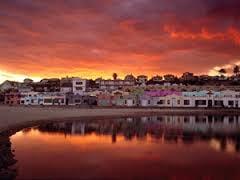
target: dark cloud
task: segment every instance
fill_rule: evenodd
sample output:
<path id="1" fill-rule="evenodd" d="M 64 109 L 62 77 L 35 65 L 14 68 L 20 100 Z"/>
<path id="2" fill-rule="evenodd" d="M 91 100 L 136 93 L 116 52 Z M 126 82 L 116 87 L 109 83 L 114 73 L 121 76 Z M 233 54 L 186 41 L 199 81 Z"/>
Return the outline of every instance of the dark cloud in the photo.
<path id="1" fill-rule="evenodd" d="M 240 34 L 239 12 L 240 2 L 235 0 L 122 0 L 8 0 L 2 0 L 0 4 L 0 69 L 14 72 L 32 74 L 50 74 L 79 73 L 79 75 L 88 73 L 95 76 L 108 74 L 113 70 L 122 73 L 132 72 L 137 74 L 141 73 L 152 74 L 170 72 L 178 74 L 183 71 L 193 71 L 197 73 L 206 73 L 215 66 L 220 66 L 237 61 L 239 57 Z M 50 61 L 53 65 L 49 67 Z"/>

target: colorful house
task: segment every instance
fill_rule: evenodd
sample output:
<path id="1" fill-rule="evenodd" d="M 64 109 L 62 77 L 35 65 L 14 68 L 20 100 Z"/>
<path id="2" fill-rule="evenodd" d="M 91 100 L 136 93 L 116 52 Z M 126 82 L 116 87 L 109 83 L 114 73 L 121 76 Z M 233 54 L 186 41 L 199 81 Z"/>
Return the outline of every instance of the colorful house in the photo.
<path id="1" fill-rule="evenodd" d="M 6 93 L 5 96 L 4 100 L 4 104 L 11 105 L 18 105 L 20 104 L 21 94 L 18 92 L 8 92 L 10 93 Z"/>

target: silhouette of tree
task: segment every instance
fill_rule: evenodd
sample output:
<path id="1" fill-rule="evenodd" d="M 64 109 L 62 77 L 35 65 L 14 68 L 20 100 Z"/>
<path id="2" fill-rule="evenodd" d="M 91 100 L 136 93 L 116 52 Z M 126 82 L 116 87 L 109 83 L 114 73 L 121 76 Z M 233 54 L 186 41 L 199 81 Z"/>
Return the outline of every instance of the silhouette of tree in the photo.
<path id="1" fill-rule="evenodd" d="M 117 73 L 113 73 L 113 75 L 112 75 L 114 80 L 116 80 L 118 76 Z"/>
<path id="2" fill-rule="evenodd" d="M 221 76 L 224 76 L 227 72 L 225 71 L 227 70 L 223 68 L 218 71 Z"/>
<path id="3" fill-rule="evenodd" d="M 233 70 L 233 72 L 237 77 L 239 75 L 240 71 L 240 69 L 238 65 L 236 65 Z"/>

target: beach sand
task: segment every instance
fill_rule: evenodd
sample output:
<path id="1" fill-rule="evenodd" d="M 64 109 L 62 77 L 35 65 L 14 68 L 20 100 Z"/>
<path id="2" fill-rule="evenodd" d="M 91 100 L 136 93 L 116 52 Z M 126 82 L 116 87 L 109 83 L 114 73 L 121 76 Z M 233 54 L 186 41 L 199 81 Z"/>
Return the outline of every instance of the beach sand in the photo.
<path id="1" fill-rule="evenodd" d="M 240 109 L 201 109 L 191 108 L 193 109 L 185 108 L 89 108 L 67 107 L 38 107 L 10 106 L 0 105 L 0 132 L 5 131 L 13 127 L 21 126 L 29 124 L 30 125 L 35 123 L 44 122 L 50 120 L 60 120 L 90 118 L 99 118 L 120 117 L 133 116 L 137 115 L 142 116 L 146 115 L 163 114 L 224 114 L 228 115 L 231 114 L 240 115 Z"/>

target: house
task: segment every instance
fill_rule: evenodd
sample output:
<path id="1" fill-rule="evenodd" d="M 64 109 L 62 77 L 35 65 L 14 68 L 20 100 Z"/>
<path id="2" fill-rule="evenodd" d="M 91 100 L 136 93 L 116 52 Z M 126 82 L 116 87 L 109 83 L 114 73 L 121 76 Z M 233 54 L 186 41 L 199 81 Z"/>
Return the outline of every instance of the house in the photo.
<path id="1" fill-rule="evenodd" d="M 177 79 L 176 76 L 175 76 L 171 74 L 166 74 L 168 75 L 164 75 L 164 80 L 167 82 L 173 82 Z"/>
<path id="2" fill-rule="evenodd" d="M 52 78 L 50 79 L 43 79 L 39 82 L 38 83 L 34 83 L 32 84 L 33 90 L 33 91 L 38 92 L 59 92 L 60 90 L 60 79 L 56 78 Z"/>
<path id="3" fill-rule="evenodd" d="M 75 77 L 77 78 L 72 78 L 72 92 L 75 94 L 83 95 L 87 90 L 87 81 L 88 80 L 79 78 Z"/>
<path id="4" fill-rule="evenodd" d="M 240 92 L 238 92 L 230 90 L 225 90 L 220 92 L 220 96 L 222 100 L 221 102 L 223 103 L 220 105 L 223 105 L 225 107 L 240 107 Z"/>
<path id="5" fill-rule="evenodd" d="M 135 81 L 122 80 L 116 79 L 118 80 L 99 80 L 99 88 L 102 90 L 112 91 L 115 90 L 127 88 L 131 88 L 131 87 L 135 86 Z"/>
<path id="6" fill-rule="evenodd" d="M 196 76 L 194 76 L 194 74 L 189 72 L 185 72 L 185 74 L 184 72 L 181 78 L 181 80 L 186 81 L 193 81 L 197 80 Z"/>
<path id="7" fill-rule="evenodd" d="M 111 94 L 107 93 L 104 93 L 97 96 L 97 105 L 100 106 L 113 106 L 114 105 L 113 102 L 113 96 Z"/>
<path id="8" fill-rule="evenodd" d="M 17 90 L 20 83 L 18 82 L 6 80 L 6 81 L 3 82 L 0 86 L 0 91 L 4 92 L 5 91 L 13 89 Z"/>
<path id="9" fill-rule="evenodd" d="M 138 77 L 137 75 L 137 80 L 136 80 L 139 85 L 146 85 L 147 81 L 148 81 L 148 77 L 145 75 L 139 75 Z"/>
<path id="10" fill-rule="evenodd" d="M 4 104 L 11 105 L 18 105 L 20 104 L 21 94 L 19 92 L 15 91 L 11 91 L 7 93 L 5 93 L 4 100 Z"/>
<path id="11" fill-rule="evenodd" d="M 126 81 L 131 81 L 136 82 L 136 78 L 131 74 L 130 75 L 126 75 L 124 79 Z"/>
<path id="12" fill-rule="evenodd" d="M 33 80 L 28 78 L 25 78 L 23 81 L 24 84 L 33 84 Z"/>
<path id="13" fill-rule="evenodd" d="M 22 93 L 31 92 L 33 89 L 32 84 L 20 83 L 19 84 L 19 85 L 17 89 L 18 89 L 18 92 Z"/>
<path id="14" fill-rule="evenodd" d="M 92 106 L 93 105 L 97 105 L 97 97 L 95 96 L 82 95 L 70 93 L 66 95 L 66 105 L 75 105 L 73 106 L 80 105 L 85 105 L 89 106 L 88 105 Z"/>
<path id="15" fill-rule="evenodd" d="M 85 93 L 86 95 L 93 96 L 97 97 L 98 95 L 106 93 L 106 91 L 100 90 L 93 90 L 95 91 L 90 91 Z"/>
<path id="16" fill-rule="evenodd" d="M 117 106 L 127 107 L 131 107 L 138 106 L 139 104 L 138 98 L 136 96 L 130 95 L 115 95 L 113 98 L 113 104 L 115 104 Z"/>
<path id="17" fill-rule="evenodd" d="M 50 106 L 51 105 L 66 105 L 66 99 L 65 95 L 58 93 L 46 93 L 48 94 L 44 94 L 43 97 L 43 103 L 42 105 Z"/>
<path id="18" fill-rule="evenodd" d="M 43 93 L 33 92 L 29 92 L 25 93 L 21 93 L 21 95 L 20 104 L 25 105 L 43 105 L 43 98 L 44 94 Z"/>
<path id="19" fill-rule="evenodd" d="M 154 76 L 152 78 L 153 83 L 154 82 L 161 82 L 163 79 L 163 77 L 158 75 Z"/>
<path id="20" fill-rule="evenodd" d="M 73 91 L 73 87 L 72 78 L 71 78 L 65 77 L 67 78 L 62 78 L 60 81 L 60 92 L 63 93 L 72 93 Z"/>
<path id="21" fill-rule="evenodd" d="M 154 106 L 154 102 L 153 97 L 146 95 L 142 95 L 144 96 L 140 96 L 140 101 L 139 99 L 140 103 L 140 106 L 145 107 L 150 106 Z"/>

